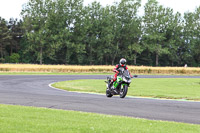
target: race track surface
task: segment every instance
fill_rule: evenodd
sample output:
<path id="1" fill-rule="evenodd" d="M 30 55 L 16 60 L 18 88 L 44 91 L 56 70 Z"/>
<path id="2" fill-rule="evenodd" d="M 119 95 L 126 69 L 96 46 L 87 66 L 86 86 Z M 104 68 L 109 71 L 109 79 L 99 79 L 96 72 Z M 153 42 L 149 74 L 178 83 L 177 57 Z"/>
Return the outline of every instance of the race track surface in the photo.
<path id="1" fill-rule="evenodd" d="M 61 81 L 81 79 L 106 79 L 105 75 L 96 76 L 94 75 L 82 75 L 80 76 L 76 75 L 50 76 L 52 75 L 45 76 L 31 75 L 33 76 L 25 75 L 0 75 L 0 104 L 4 104 L 19 105 L 41 107 L 60 109 L 69 110 L 74 110 L 78 111 L 99 113 L 104 114 L 119 115 L 132 117 L 149 119 L 154 120 L 161 120 L 181 122 L 187 123 L 200 124 L 200 102 L 187 102 L 183 101 L 163 100 L 150 99 L 140 98 L 133 98 L 127 97 L 124 99 L 120 99 L 118 95 L 111 98 L 108 98 L 104 95 L 89 94 L 70 92 L 54 89 L 49 86 L 50 83 Z M 139 76 L 139 78 L 188 78 L 187 76 L 181 77 L 183 76 Z M 200 76 L 191 76 L 190 78 L 200 78 Z"/>

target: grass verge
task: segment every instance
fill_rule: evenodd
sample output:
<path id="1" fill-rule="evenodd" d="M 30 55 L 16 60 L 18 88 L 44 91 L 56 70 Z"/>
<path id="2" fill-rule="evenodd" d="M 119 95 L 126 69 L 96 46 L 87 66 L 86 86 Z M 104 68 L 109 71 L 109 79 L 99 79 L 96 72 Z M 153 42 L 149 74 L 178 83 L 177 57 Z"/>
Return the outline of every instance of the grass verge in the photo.
<path id="1" fill-rule="evenodd" d="M 93 132 L 101 133 L 99 132 L 106 133 L 126 133 L 130 132 L 141 133 L 177 133 L 175 132 L 184 133 L 200 133 L 200 125 L 196 125 L 183 123 L 156 121 L 142 119 L 138 119 L 126 117 L 118 116 L 104 115 L 91 113 L 87 113 L 72 111 L 68 111 L 51 109 L 28 107 L 8 105 L 0 105 L 0 132 L 5 133 L 37 133 L 95 133 Z"/>
<path id="2" fill-rule="evenodd" d="M 196 79 L 190 78 L 189 79 L 185 78 L 165 78 L 161 79 L 155 78 L 153 79 L 133 79 L 128 91 L 128 95 L 131 96 L 135 96 L 150 97 L 157 98 L 176 99 L 199 100 L 200 100 L 200 79 Z M 54 87 L 70 91 L 90 92 L 99 93 L 105 94 L 105 91 L 106 87 L 104 81 L 106 80 L 72 80 L 74 81 L 69 81 L 59 82 L 52 85 Z"/>

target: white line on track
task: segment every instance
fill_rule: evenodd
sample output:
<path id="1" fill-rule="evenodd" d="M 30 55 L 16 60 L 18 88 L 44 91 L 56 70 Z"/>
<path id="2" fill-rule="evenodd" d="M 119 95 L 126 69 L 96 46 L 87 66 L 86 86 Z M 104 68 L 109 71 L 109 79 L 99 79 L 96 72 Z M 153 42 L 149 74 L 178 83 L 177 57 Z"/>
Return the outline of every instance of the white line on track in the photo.
<path id="1" fill-rule="evenodd" d="M 53 87 L 52 84 L 56 83 L 54 82 L 55 83 L 50 83 L 48 86 L 51 88 L 61 91 L 68 92 L 78 93 L 83 94 L 88 94 L 101 95 L 105 95 L 103 94 L 96 93 L 88 92 L 83 92 L 73 91 L 69 91 L 57 88 Z"/>

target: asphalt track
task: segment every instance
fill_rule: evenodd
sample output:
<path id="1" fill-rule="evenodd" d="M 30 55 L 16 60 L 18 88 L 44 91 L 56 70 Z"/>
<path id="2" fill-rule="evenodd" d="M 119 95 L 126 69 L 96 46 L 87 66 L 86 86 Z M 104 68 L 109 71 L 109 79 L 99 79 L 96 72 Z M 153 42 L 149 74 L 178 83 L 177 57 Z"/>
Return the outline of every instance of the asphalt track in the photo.
<path id="1" fill-rule="evenodd" d="M 0 75 L 0 104 L 6 104 L 17 105 L 30 106 L 51 108 L 69 110 L 73 110 L 87 112 L 91 112 L 105 114 L 117 115 L 156 120 L 172 121 L 188 123 L 196 124 L 200 124 L 200 102 L 195 102 L 167 100 L 163 100 L 140 98 L 134 98 L 126 97 L 125 99 L 121 99 L 117 96 L 110 98 L 108 98 L 104 95 L 89 94 L 72 92 L 63 91 L 58 89 L 54 89 L 48 86 L 51 83 L 61 81 L 81 79 L 104 79 L 107 77 L 104 75 L 99 76 L 91 75 L 80 75 L 82 76 L 74 75 L 52 76 L 51 75 L 45 76 L 31 75 L 33 76 L 25 75 Z M 200 76 L 143 76 L 139 76 L 139 78 L 200 78 Z"/>

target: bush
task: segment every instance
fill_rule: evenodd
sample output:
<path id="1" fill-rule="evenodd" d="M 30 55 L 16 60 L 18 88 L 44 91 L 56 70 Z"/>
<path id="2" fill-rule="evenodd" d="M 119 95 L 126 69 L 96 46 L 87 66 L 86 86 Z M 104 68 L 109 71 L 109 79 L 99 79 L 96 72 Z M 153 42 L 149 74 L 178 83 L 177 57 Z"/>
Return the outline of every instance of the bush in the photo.
<path id="1" fill-rule="evenodd" d="M 8 58 L 10 58 L 9 61 L 11 63 L 19 63 L 20 55 L 16 53 L 14 53 Z"/>
<path id="2" fill-rule="evenodd" d="M 2 63 L 6 60 L 4 58 L 0 58 L 0 63 Z"/>

